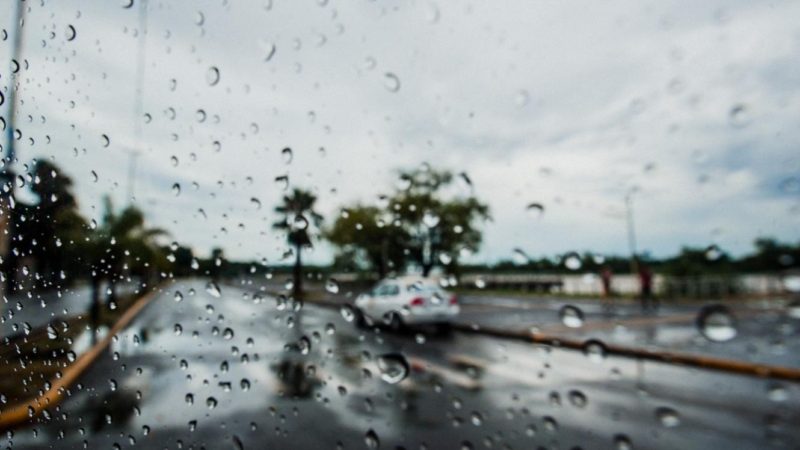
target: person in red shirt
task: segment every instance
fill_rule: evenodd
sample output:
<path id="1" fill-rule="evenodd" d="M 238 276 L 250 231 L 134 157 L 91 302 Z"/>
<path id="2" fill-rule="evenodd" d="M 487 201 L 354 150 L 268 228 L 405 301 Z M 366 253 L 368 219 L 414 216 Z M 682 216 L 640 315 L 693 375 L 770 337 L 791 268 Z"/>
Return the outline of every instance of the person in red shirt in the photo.
<path id="1" fill-rule="evenodd" d="M 657 306 L 654 299 L 652 290 L 653 278 L 653 273 L 647 265 L 639 263 L 638 273 L 640 284 L 640 299 L 643 311 L 644 310 L 656 309 Z"/>
<path id="2" fill-rule="evenodd" d="M 606 264 L 601 270 L 600 274 L 602 285 L 602 296 L 607 299 L 612 295 L 611 289 L 611 285 L 613 274 L 611 268 Z"/>

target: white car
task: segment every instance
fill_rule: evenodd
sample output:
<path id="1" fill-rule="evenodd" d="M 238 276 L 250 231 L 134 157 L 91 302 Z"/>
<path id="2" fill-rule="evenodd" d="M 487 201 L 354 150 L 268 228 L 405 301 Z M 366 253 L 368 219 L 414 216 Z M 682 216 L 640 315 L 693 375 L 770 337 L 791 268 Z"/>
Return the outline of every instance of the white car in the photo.
<path id="1" fill-rule="evenodd" d="M 444 290 L 433 280 L 417 276 L 406 276 L 406 277 L 383 279 L 372 290 L 357 297 L 355 301 L 355 305 L 361 315 L 362 322 L 379 324 L 385 323 L 395 330 L 405 325 L 420 324 L 448 324 L 460 313 L 457 296 Z"/>

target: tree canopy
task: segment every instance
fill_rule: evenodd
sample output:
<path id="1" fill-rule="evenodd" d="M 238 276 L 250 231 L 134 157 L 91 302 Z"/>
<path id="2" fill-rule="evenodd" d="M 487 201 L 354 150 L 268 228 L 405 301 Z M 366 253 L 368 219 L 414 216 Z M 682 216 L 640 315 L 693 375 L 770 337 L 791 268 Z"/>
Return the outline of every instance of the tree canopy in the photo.
<path id="1" fill-rule="evenodd" d="M 426 275 L 437 265 L 452 273 L 458 273 L 459 260 L 462 256 L 476 252 L 480 247 L 482 236 L 480 225 L 490 218 L 488 206 L 473 196 L 471 190 L 466 196 L 452 193 L 453 175 L 450 171 L 433 169 L 426 164 L 418 168 L 400 171 L 398 184 L 390 194 L 381 198 L 378 205 L 357 204 L 343 209 L 342 213 L 326 234 L 327 239 L 337 247 L 340 261 L 348 261 L 342 257 L 348 255 L 351 263 L 365 265 L 382 276 L 392 271 L 400 272 L 410 266 L 416 266 Z"/>

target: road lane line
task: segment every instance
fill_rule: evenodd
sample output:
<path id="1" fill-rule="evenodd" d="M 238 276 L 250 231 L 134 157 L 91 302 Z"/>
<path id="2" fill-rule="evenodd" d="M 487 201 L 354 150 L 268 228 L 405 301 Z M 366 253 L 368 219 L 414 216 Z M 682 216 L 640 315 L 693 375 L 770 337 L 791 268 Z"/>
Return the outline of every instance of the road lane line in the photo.
<path id="1" fill-rule="evenodd" d="M 83 354 L 63 371 L 61 377 L 51 381 L 51 388 L 41 395 L 0 410 L 0 430 L 6 430 L 31 420 L 41 414 L 44 409 L 55 406 L 65 399 L 67 390 L 91 365 L 110 343 L 114 337 L 126 327 L 155 297 L 163 292 L 162 285 L 158 287 L 136 300 L 134 304 L 128 309 L 109 331 L 104 338 Z"/>

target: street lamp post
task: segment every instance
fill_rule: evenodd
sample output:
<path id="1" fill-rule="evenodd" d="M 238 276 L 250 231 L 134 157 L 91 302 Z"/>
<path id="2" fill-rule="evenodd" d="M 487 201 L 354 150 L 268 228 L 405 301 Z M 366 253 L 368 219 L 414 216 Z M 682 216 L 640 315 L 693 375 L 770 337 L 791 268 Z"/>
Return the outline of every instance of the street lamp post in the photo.
<path id="1" fill-rule="evenodd" d="M 16 159 L 14 144 L 14 132 L 16 128 L 16 110 L 17 74 L 18 70 L 10 72 L 5 99 L 8 104 L 6 118 L 5 142 L 0 181 L 2 185 L 0 192 L 0 229 L 0 255 L 2 255 L 2 272 L 5 277 L 4 292 L 9 293 L 13 290 L 15 281 L 16 259 L 13 250 L 13 241 L 16 235 L 13 213 L 14 203 L 14 183 L 16 175 L 12 167 Z M 23 40 L 22 32 L 26 8 L 24 3 L 20 1 L 15 1 L 16 10 L 14 16 L 13 48 L 11 57 L 12 61 L 19 62 Z"/>
<path id="2" fill-rule="evenodd" d="M 632 188 L 625 194 L 626 216 L 627 233 L 629 250 L 631 257 L 631 268 L 633 273 L 638 273 L 637 249 L 636 236 L 635 231 L 633 209 L 633 194 L 637 189 Z"/>

